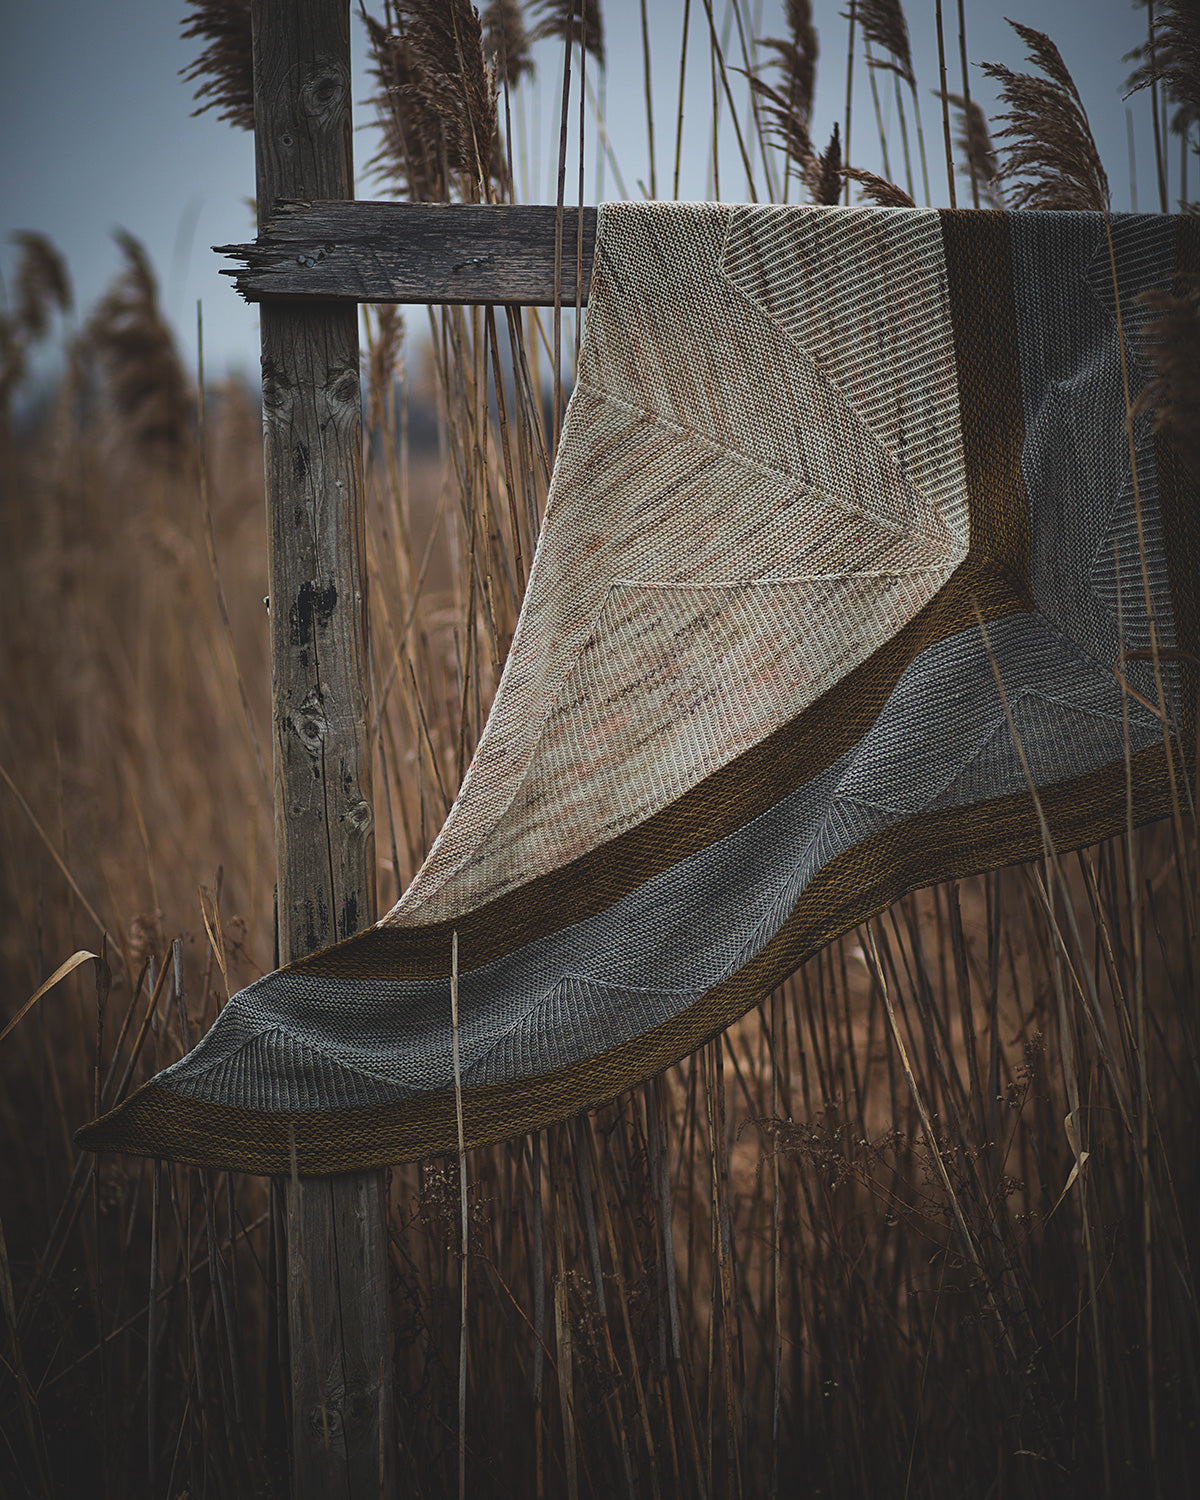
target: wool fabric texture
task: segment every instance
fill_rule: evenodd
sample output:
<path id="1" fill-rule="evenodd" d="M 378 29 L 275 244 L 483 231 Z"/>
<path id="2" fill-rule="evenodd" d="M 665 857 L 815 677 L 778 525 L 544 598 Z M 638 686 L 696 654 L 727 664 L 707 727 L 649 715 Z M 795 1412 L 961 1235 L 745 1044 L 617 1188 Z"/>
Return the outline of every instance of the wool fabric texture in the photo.
<path id="1" fill-rule="evenodd" d="M 1139 295 L 1200 264 L 1200 224 L 1167 217 L 614 203 L 601 208 L 583 344 L 525 602 L 492 711 L 453 809 L 411 887 L 376 927 L 270 974 L 233 997 L 200 1045 L 78 1136 L 82 1145 L 261 1173 L 349 1171 L 456 1149 L 450 949 L 457 934 L 463 1120 L 468 1147 L 538 1128 L 608 1099 L 687 1054 L 745 1012 L 821 946 L 914 887 L 1041 855 L 1046 834 L 1064 850 L 1166 814 L 1187 792 L 1196 738 L 1200 505 L 1196 481 L 1145 415 L 1127 433 L 1126 411 L 1150 376 Z"/>

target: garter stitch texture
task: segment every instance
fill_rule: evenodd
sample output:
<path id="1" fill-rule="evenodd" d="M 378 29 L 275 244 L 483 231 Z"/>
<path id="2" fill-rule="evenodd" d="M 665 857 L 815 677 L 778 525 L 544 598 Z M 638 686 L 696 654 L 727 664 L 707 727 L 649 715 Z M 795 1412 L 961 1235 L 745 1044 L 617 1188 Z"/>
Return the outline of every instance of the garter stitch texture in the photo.
<path id="1" fill-rule="evenodd" d="M 584 343 L 526 599 L 492 712 L 455 805 L 415 881 L 377 927 L 263 978 L 233 998 L 200 1045 L 78 1136 L 83 1145 L 268 1173 L 315 1173 L 353 1170 L 456 1148 L 449 982 L 452 933 L 458 931 L 463 1102 L 468 1146 L 543 1126 L 615 1095 L 681 1057 L 750 1008 L 817 948 L 914 887 L 1040 855 L 1044 846 L 1029 776 L 1059 849 L 1096 841 L 1125 825 L 1127 775 L 1138 823 L 1170 811 L 1167 758 L 1194 757 L 1200 508 L 1196 482 L 1145 417 L 1135 424 L 1137 485 L 1131 470 L 1108 238 L 1101 215 L 618 203 L 601 208 Z M 1132 398 L 1148 380 L 1137 295 L 1200 263 L 1200 224 L 1158 216 L 1111 220 Z M 1150 644 L 1138 511 L 1162 661 L 1166 723 L 1118 685 L 1118 658 Z M 1152 664 L 1133 660 L 1122 669 L 1144 701 L 1159 702 Z"/>

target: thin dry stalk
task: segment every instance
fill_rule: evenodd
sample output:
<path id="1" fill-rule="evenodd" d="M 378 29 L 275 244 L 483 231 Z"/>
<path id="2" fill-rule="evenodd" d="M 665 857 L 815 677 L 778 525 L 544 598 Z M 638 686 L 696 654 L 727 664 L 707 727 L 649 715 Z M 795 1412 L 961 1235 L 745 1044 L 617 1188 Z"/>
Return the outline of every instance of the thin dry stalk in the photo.
<path id="1" fill-rule="evenodd" d="M 530 37 L 525 25 L 519 0 L 491 0 L 482 13 L 483 40 L 485 56 L 496 58 L 497 77 L 499 85 L 508 88 L 514 87 L 524 78 L 534 79 L 535 70 Z"/>
<path id="2" fill-rule="evenodd" d="M 848 15 L 848 35 L 846 68 L 844 152 L 847 160 L 850 160 L 852 111 L 852 96 L 858 0 L 850 0 Z M 845 202 L 849 204 L 849 181 L 844 184 Z"/>
<path id="3" fill-rule="evenodd" d="M 206 445 L 204 347 L 202 305 L 197 302 L 197 427 L 196 442 L 197 480 L 204 521 L 205 547 L 225 636 L 225 641 L 238 689 L 244 720 L 264 791 L 270 797 L 271 782 L 267 774 L 253 718 L 248 691 L 238 660 L 232 625 L 216 553 L 216 546 L 209 490 Z"/>
<path id="4" fill-rule="evenodd" d="M 10 1264 L 2 1218 L 0 1218 L 0 1305 L 11 1346 L 6 1355 L 6 1362 L 17 1384 L 23 1422 L 36 1469 L 39 1490 L 47 1497 L 52 1493 L 46 1459 L 44 1435 L 42 1431 L 37 1396 L 28 1378 L 18 1332 L 16 1307 Z"/>
<path id="5" fill-rule="evenodd" d="M 676 132 L 672 192 L 672 200 L 678 200 L 682 153 L 682 147 L 684 120 L 684 101 L 689 35 L 691 0 L 684 0 L 682 27 L 680 67 L 677 100 Z"/>
<path id="6" fill-rule="evenodd" d="M 458 1150 L 461 1220 L 459 1379 L 458 1384 L 458 1482 L 459 1500 L 466 1500 L 466 1415 L 468 1360 L 468 1298 L 469 1208 L 462 1100 L 459 1033 L 458 935 L 456 929 L 452 932 L 451 989 L 454 1080 Z"/>
<path id="7" fill-rule="evenodd" d="M 640 13 L 643 71 L 643 88 L 646 112 L 647 150 L 649 165 L 649 195 L 652 200 L 658 197 L 657 186 L 653 107 L 651 52 L 647 0 L 640 0 Z M 581 123 L 580 150 L 581 171 L 583 158 L 582 120 Z"/>
<path id="8" fill-rule="evenodd" d="M 965 12 L 965 0 L 958 0 L 959 42 L 960 67 L 963 103 L 961 107 L 968 123 L 966 142 L 959 140 L 958 144 L 965 153 L 970 174 L 972 193 L 972 207 L 980 209 L 980 180 L 977 157 L 970 144 L 970 130 L 975 124 L 970 89 Z M 980 113 L 986 133 L 986 118 Z"/>
<path id="9" fill-rule="evenodd" d="M 727 103 L 746 177 L 747 192 L 751 202 L 758 202 L 753 170 L 727 73 L 723 49 L 716 26 L 712 0 L 703 0 L 709 28 L 711 55 L 716 72 L 720 76 L 722 92 Z M 716 126 L 714 109 L 714 132 Z M 714 143 L 714 163 L 716 150 Z"/>
<path id="10" fill-rule="evenodd" d="M 557 170 L 555 239 L 553 323 L 553 346 L 551 360 L 551 372 L 554 396 L 552 440 L 552 453 L 557 453 L 564 408 L 561 365 L 562 268 L 563 262 L 563 218 L 568 132 L 568 110 L 570 94 L 572 46 L 575 29 L 577 0 L 573 0 L 561 31 L 564 41 L 560 125 Z M 579 30 L 581 56 L 586 50 L 584 29 Z"/>
<path id="11" fill-rule="evenodd" d="M 1001 171 L 990 134 L 987 118 L 979 103 L 963 95 L 951 93 L 948 97 L 957 112 L 955 144 L 970 174 L 974 207 L 979 208 L 981 198 L 988 208 L 1004 209 L 1005 201 L 1000 181 Z"/>
<path id="12" fill-rule="evenodd" d="M 1150 5 L 1148 9 L 1149 40 L 1127 55 L 1126 61 L 1137 61 L 1138 65 L 1126 81 L 1126 97 L 1146 87 L 1151 87 L 1161 206 L 1163 212 L 1167 211 L 1166 173 L 1155 94 L 1161 87 L 1165 102 L 1176 107 L 1169 123 L 1170 131 L 1181 138 L 1181 173 L 1180 210 L 1186 209 L 1188 136 L 1200 123 L 1200 7 L 1195 0 L 1167 0 L 1159 6 Z M 1199 140 L 1191 146 L 1192 153 L 1200 155 Z"/>
<path id="13" fill-rule="evenodd" d="M 539 0 L 536 9 L 542 14 L 531 34 L 534 40 L 556 38 L 579 44 L 603 68 L 605 64 L 605 43 L 604 26 L 600 0 Z"/>
<path id="14" fill-rule="evenodd" d="M 545 1338 L 545 1272 L 544 1215 L 542 1173 L 542 1135 L 538 1132 L 531 1140 L 530 1198 L 532 1206 L 532 1241 L 530 1263 L 532 1268 L 535 1342 L 532 1374 L 533 1396 L 533 1415 L 535 1431 L 535 1479 L 537 1496 L 544 1495 L 543 1419 Z"/>
<path id="15" fill-rule="evenodd" d="M 725 23 L 727 33 L 731 17 L 736 25 L 742 64 L 740 71 L 749 83 L 749 105 L 763 170 L 767 202 L 777 201 L 772 157 L 768 149 L 768 134 L 759 96 L 753 86 L 753 79 L 756 75 L 756 50 L 744 20 L 740 0 L 729 0 Z"/>
<path id="16" fill-rule="evenodd" d="M 559 1151 L 555 1170 L 552 1175 L 555 1271 L 554 1292 L 556 1366 L 565 1459 L 568 1500 L 579 1500 L 578 1447 L 574 1409 L 574 1356 L 572 1326 L 568 1308 L 567 1287 L 567 1257 L 564 1245 L 564 1204 L 559 1193 L 559 1184 L 566 1176 L 563 1153 Z M 561 1139 L 562 1131 L 556 1128 L 551 1135 L 556 1141 Z"/>
<path id="17" fill-rule="evenodd" d="M 873 105 L 880 143 L 884 177 L 889 180 L 892 176 L 876 78 L 877 69 L 887 70 L 914 90 L 915 84 L 907 24 L 900 0 L 858 0 L 857 17 L 863 33 Z M 906 162 L 908 157 L 907 135 L 905 130 L 904 147 Z M 912 196 L 911 170 L 908 196 Z"/>
<path id="18" fill-rule="evenodd" d="M 943 130 L 948 193 L 951 210 L 956 209 L 955 173 L 951 140 L 949 112 L 947 101 L 947 74 L 943 23 L 942 0 L 936 0 L 936 25 L 939 71 L 939 92 L 942 103 Z"/>
<path id="19" fill-rule="evenodd" d="M 869 64 L 870 68 L 893 71 L 911 85 L 914 81 L 909 34 L 901 0 L 857 0 L 856 14 L 865 42 L 869 48 L 878 48 L 883 55 L 872 59 Z"/>
<path id="20" fill-rule="evenodd" d="M 633 1335 L 630 1313 L 628 1284 L 621 1270 L 624 1260 L 618 1251 L 607 1193 L 603 1185 L 611 1175 L 601 1171 L 594 1138 L 589 1134 L 589 1148 L 592 1153 L 592 1172 L 599 1185 L 598 1200 L 601 1212 L 601 1220 L 616 1285 L 616 1298 L 621 1314 L 642 1433 L 645 1440 L 650 1469 L 652 1492 L 657 1499 L 660 1493 L 657 1458 L 651 1420 L 638 1359 L 639 1346 Z"/>
<path id="21" fill-rule="evenodd" d="M 583 215 L 585 196 L 586 128 L 587 70 L 587 50 L 580 48 L 580 78 L 577 149 L 578 153 L 577 208 L 575 259 L 575 301 L 573 382 L 578 372 L 583 330 L 583 304 L 584 256 Z M 652 102 L 649 84 L 650 73 L 648 29 L 643 25 L 643 34 L 646 56 L 646 93 L 652 176 L 653 180 L 653 143 Z M 652 181 L 651 197 L 656 197 L 656 189 Z"/>
<path id="22" fill-rule="evenodd" d="M 784 197 L 786 202 L 790 175 L 802 175 L 804 165 L 813 154 L 810 132 L 818 53 L 818 40 L 808 0 L 790 0 L 785 10 L 789 34 L 785 39 L 767 38 L 760 40 L 759 45 L 774 54 L 775 83 L 769 83 L 758 74 L 750 74 L 750 84 L 770 129 L 785 152 Z"/>

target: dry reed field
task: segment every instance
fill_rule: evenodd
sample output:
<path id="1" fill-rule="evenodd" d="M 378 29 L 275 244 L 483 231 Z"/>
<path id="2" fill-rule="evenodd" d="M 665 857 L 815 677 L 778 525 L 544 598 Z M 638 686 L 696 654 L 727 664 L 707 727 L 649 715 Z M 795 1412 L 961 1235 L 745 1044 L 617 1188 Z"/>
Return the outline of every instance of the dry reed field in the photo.
<path id="1" fill-rule="evenodd" d="M 467 1155 L 468 1235 L 461 1243 L 459 1161 L 449 1158 L 391 1170 L 388 1224 L 400 1494 L 458 1494 L 460 1422 L 471 1496 L 954 1497 L 1186 1495 L 1200 1466 L 1200 924 L 1195 765 L 1185 765 L 1172 818 L 1092 848 L 917 893 L 831 945 L 728 1033 L 639 1091 L 563 1126 Z M 80 1155 L 71 1132 L 196 1042 L 232 992 L 274 966 L 271 739 L 258 393 L 183 369 L 144 250 L 125 236 L 123 274 L 95 308 L 73 308 L 68 266 L 33 233 L 20 243 L 0 327 L 0 493 L 5 541 L 0 608 L 0 1493 L 16 1496 L 285 1496 L 288 1486 L 288 1330 L 277 1183 L 142 1160 Z M 573 317 L 498 308 L 367 310 L 363 364 L 379 910 L 396 900 L 438 832 L 478 738 L 510 643 L 539 526 L 574 349 Z M 379 194 L 435 200 L 516 200 L 522 172 L 515 119 L 531 90 L 593 149 L 603 6 L 489 4 L 480 27 L 465 0 L 391 0 L 372 19 Z M 943 151 L 942 105 L 915 77 L 900 0 L 859 0 L 857 46 L 882 63 L 854 99 L 856 137 L 892 95 L 891 177 L 842 167 L 846 120 L 829 143 L 809 138 L 817 41 L 805 0 L 789 0 L 784 35 L 755 40 L 746 6 L 696 7 L 687 67 L 711 71 L 713 98 L 742 121 L 725 181 L 750 168 L 763 199 L 927 202 L 925 155 Z M 1010 115 L 995 147 L 981 110 L 950 82 L 958 205 L 1105 208 L 1106 181 L 1072 82 L 1048 38 L 1021 32 L 1037 75 L 997 69 Z M 1155 46 L 1134 62 L 1160 139 L 1164 211 L 1173 126 L 1188 158 L 1200 123 L 1200 11 L 1159 2 Z M 1200 466 L 1200 289 L 1183 285 L 1158 310 L 1158 418 Z M 247 124 L 245 6 L 213 0 L 191 6 L 203 100 Z M 535 31 L 571 60 L 573 92 L 530 76 Z M 34 388 L 28 365 L 43 343 L 62 351 L 54 385 Z M 465 1403 L 459 1396 L 460 1286 L 469 1275 Z M 659 100 L 660 161 L 669 160 L 679 124 Z M 950 79 L 957 79 L 957 17 L 946 10 Z M 445 15 L 453 11 L 464 43 L 447 51 Z"/>

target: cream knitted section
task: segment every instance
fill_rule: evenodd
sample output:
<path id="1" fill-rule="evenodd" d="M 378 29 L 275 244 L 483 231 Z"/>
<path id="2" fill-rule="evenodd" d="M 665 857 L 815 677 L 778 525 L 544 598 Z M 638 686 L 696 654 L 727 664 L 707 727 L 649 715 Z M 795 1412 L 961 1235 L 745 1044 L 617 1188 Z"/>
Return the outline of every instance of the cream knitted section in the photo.
<path id="1" fill-rule="evenodd" d="M 936 212 L 618 204 L 602 206 L 583 345 L 525 602 L 494 705 L 457 800 L 417 877 L 384 921 L 395 925 L 456 918 L 511 888 L 565 864 L 644 820 L 804 709 L 899 630 L 942 586 L 968 550 L 966 483 L 940 224 Z"/>

